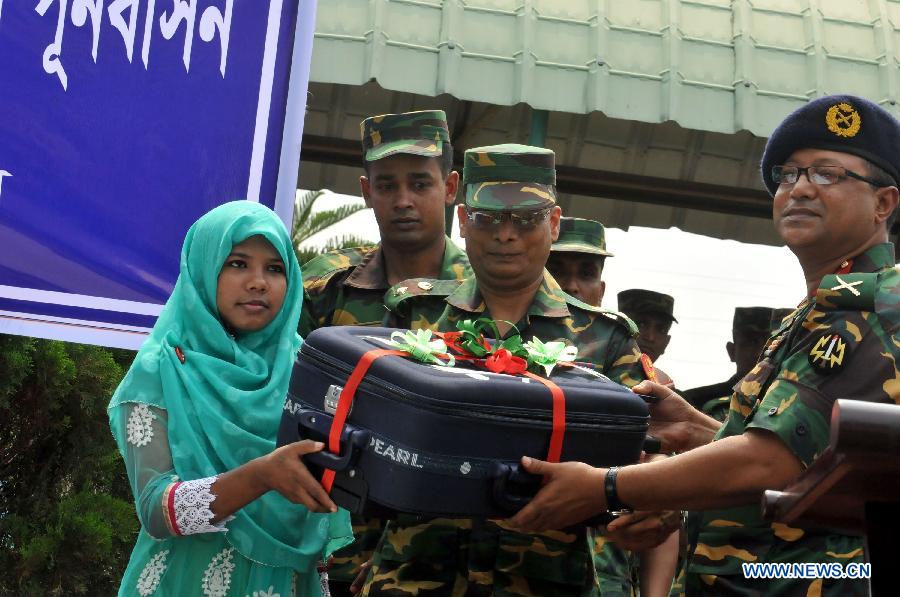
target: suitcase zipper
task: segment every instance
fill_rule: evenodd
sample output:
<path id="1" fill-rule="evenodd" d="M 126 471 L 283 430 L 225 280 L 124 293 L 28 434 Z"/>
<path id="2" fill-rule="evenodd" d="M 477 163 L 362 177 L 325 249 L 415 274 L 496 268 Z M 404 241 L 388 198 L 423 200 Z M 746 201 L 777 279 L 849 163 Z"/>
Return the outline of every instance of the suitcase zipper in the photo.
<path id="1" fill-rule="evenodd" d="M 631 431 L 645 433 L 649 426 L 649 417 L 639 422 L 635 421 L 636 416 L 595 415 L 567 412 L 567 425 L 574 429 L 581 428 L 588 428 L 599 431 L 608 428 L 619 431 Z M 361 382 L 360 387 L 371 386 L 385 391 L 384 397 L 392 401 L 409 403 L 414 402 L 434 412 L 459 417 L 459 406 L 449 407 L 441 406 L 440 401 L 413 394 L 407 390 L 378 378 L 368 376 Z M 529 426 L 544 428 L 552 419 L 549 409 L 546 416 L 537 415 L 533 410 L 517 409 L 513 407 L 493 408 L 489 405 L 480 405 L 477 411 L 468 411 L 467 415 L 477 418 L 508 421 Z M 352 367 L 304 343 L 301 349 L 301 353 L 317 364 L 323 365 L 322 369 L 332 374 L 336 373 L 345 377 L 352 373 Z"/>

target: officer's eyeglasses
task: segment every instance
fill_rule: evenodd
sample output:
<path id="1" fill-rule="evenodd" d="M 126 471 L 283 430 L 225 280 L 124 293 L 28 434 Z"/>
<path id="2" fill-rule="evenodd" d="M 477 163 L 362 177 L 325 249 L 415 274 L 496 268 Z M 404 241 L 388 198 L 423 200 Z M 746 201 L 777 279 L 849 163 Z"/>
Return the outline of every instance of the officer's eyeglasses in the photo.
<path id="1" fill-rule="evenodd" d="M 809 181 L 817 185 L 830 185 L 838 183 L 848 177 L 857 179 L 868 183 L 878 188 L 888 186 L 876 180 L 858 174 L 841 166 L 826 165 L 822 166 L 799 167 L 795 166 L 773 166 L 772 171 L 773 181 L 780 185 L 793 185 L 798 181 L 801 174 L 805 174 Z"/>
<path id="2" fill-rule="evenodd" d="M 467 210 L 467 218 L 475 228 L 483 230 L 489 230 L 500 226 L 503 221 L 507 219 L 518 229 L 522 231 L 528 231 L 532 230 L 541 223 L 545 221 L 551 210 L 549 209 L 544 209 L 540 210 L 523 212 L 501 212 L 471 211 Z"/>

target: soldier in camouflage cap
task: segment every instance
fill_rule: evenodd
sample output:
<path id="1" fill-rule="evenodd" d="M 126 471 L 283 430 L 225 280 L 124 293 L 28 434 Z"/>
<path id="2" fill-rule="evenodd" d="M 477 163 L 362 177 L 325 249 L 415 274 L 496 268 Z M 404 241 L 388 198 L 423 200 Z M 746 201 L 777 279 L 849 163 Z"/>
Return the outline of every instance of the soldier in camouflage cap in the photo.
<path id="1" fill-rule="evenodd" d="M 654 363 L 663 355 L 671 339 L 669 332 L 672 324 L 678 322 L 674 315 L 674 298 L 667 294 L 643 289 L 631 289 L 620 292 L 617 297 L 619 310 L 625 314 L 635 322 L 640 331 L 638 343 L 642 351 Z M 660 369 L 648 364 L 648 378 L 673 389 L 675 383 L 670 376 Z"/>
<path id="2" fill-rule="evenodd" d="M 770 336 L 772 329 L 772 321 L 776 310 L 766 307 L 736 307 L 733 314 L 732 339 L 725 344 L 730 360 L 736 364 L 736 373 L 726 381 L 688 390 L 683 393 L 684 398 L 696 408 L 717 420 L 724 422 L 729 412 L 731 398 L 735 384 L 745 376 L 757 362 L 761 352 Z M 688 553 L 692 553 L 702 521 L 702 512 L 689 512 L 687 518 Z M 680 590 L 672 592 L 671 596 L 684 595 L 684 587 L 686 567 L 680 565 L 678 583 Z M 777 319 L 779 326 L 781 322 L 782 316 Z"/>
<path id="3" fill-rule="evenodd" d="M 625 467 L 613 472 L 570 463 L 525 465 L 528 470 L 547 475 L 539 495 L 512 521 L 530 529 L 559 528 L 607 509 L 608 504 L 644 509 L 681 508 L 701 511 L 700 531 L 686 577 L 688 595 L 869 595 L 868 582 L 852 578 L 755 578 L 745 573 L 745 565 L 811 563 L 845 567 L 864 561 L 863 539 L 833 529 L 763 521 L 760 511 L 760 496 L 765 489 L 782 489 L 816 461 L 829 444 L 832 407 L 837 398 L 900 405 L 900 348 L 895 340 L 900 318 L 900 275 L 888 234 L 900 197 L 896 182 L 900 164 L 900 121 L 877 104 L 852 96 L 826 96 L 809 102 L 787 117 L 771 136 L 763 156 L 763 179 L 773 198 L 773 222 L 782 239 L 798 259 L 804 274 L 807 296 L 776 329 L 762 352 L 762 359 L 736 385 L 724 425 L 691 407 L 681 396 L 647 381 L 633 388 L 659 399 L 651 408 L 651 433 L 663 441 L 664 448 L 685 453 L 658 463 Z"/>
<path id="4" fill-rule="evenodd" d="M 563 216 L 560 221 L 560 230 L 558 238 L 552 245 L 546 268 L 563 290 L 569 294 L 591 305 L 600 307 L 606 284 L 601 277 L 605 259 L 614 255 L 607 249 L 604 226 L 599 221 Z M 642 594 L 655 594 L 653 587 L 668 586 L 672 577 L 672 562 L 678 549 L 677 536 L 673 536 L 671 544 L 639 552 L 625 550 L 601 535 L 596 533 L 593 538 L 594 561 L 602 595 L 631 594 L 635 592 L 635 578 L 639 575 L 639 586 Z M 656 368 L 652 375 L 667 375 Z"/>
<path id="5" fill-rule="evenodd" d="M 552 207 L 556 204 L 555 181 L 555 156 L 552 150 L 517 144 L 505 144 L 470 149 L 465 152 L 463 180 L 465 187 L 465 205 L 473 210 L 502 211 L 537 210 Z"/>
<path id="6" fill-rule="evenodd" d="M 619 310 L 627 315 L 636 322 L 641 330 L 642 341 L 639 342 L 643 351 L 656 361 L 663 354 L 670 340 L 669 331 L 673 322 L 677 323 L 674 313 L 674 298 L 670 295 L 654 291 L 642 289 L 629 289 L 619 293 L 617 297 Z M 647 322 L 646 330 L 639 325 L 643 320 Z"/>
<path id="7" fill-rule="evenodd" d="M 361 191 L 367 206 L 372 208 L 381 233 L 381 243 L 373 247 L 341 249 L 317 257 L 303 266 L 304 300 L 299 332 L 304 336 L 318 327 L 337 325 L 381 325 L 387 314 L 381 298 L 392 283 L 408 277 L 425 276 L 443 279 L 458 279 L 470 274 L 467 257 L 445 234 L 445 208 L 455 200 L 459 173 L 452 171 L 452 150 L 444 112 L 440 109 L 369 117 L 360 124 L 365 175 L 360 177 Z M 329 570 L 334 595 L 346 594 L 360 567 L 369 557 L 382 532 L 382 521 L 354 518 L 355 543 L 336 552 Z"/>
<path id="8" fill-rule="evenodd" d="M 300 326 L 301 336 L 319 327 L 331 325 L 379 325 L 386 314 L 381 298 L 385 290 L 398 279 L 425 275 L 441 278 L 460 278 L 468 273 L 468 263 L 464 254 L 445 235 L 445 208 L 454 202 L 459 180 L 458 172 L 452 171 L 452 150 L 444 112 L 439 109 L 368 117 L 360 125 L 365 175 L 360 177 L 361 191 L 367 206 L 373 209 L 381 236 L 381 243 L 374 247 L 336 250 L 316 258 L 304 265 L 304 303 Z"/>
<path id="9" fill-rule="evenodd" d="M 442 110 L 427 110 L 406 113 L 375 116 L 367 118 L 360 123 L 362 145 L 366 162 L 374 162 L 396 154 L 405 154 L 429 157 L 442 157 L 444 145 L 451 142 L 445 114 Z"/>
<path id="10" fill-rule="evenodd" d="M 732 340 L 726 343 L 726 349 L 730 360 L 736 364 L 736 373 L 726 381 L 685 391 L 683 397 L 697 409 L 723 422 L 728 413 L 730 400 L 734 385 L 749 372 L 757 362 L 764 346 L 770 335 L 774 309 L 767 307 L 737 307 L 733 313 Z"/>
<path id="11" fill-rule="evenodd" d="M 524 339 L 561 340 L 579 347 L 578 361 L 591 362 L 612 379 L 631 386 L 642 378 L 638 349 L 632 335 L 637 331 L 627 318 L 586 304 L 564 293 L 543 267 L 558 231 L 560 211 L 555 204 L 553 152 L 544 149 L 517 145 L 504 145 L 468 150 L 465 165 L 466 205 L 459 208 L 461 229 L 475 275 L 460 281 L 415 279 L 403 281 L 386 293 L 385 300 L 400 327 L 453 331 L 458 320 L 488 317 L 497 322 L 501 335 L 507 337 L 518 331 Z M 362 594 L 391 596 L 464 595 L 599 595 L 601 588 L 593 569 L 590 538 L 584 530 L 532 535 L 517 533 L 501 521 L 461 519 L 428 519 L 403 514 L 389 523 Z"/>
<path id="12" fill-rule="evenodd" d="M 601 223 L 593 220 L 567 217 L 562 217 L 560 223 L 559 239 L 553 243 L 546 267 L 554 278 L 566 292 L 592 305 L 600 306 L 605 290 L 605 283 L 602 279 L 602 271 L 606 258 L 614 255 L 606 250 L 605 229 Z"/>

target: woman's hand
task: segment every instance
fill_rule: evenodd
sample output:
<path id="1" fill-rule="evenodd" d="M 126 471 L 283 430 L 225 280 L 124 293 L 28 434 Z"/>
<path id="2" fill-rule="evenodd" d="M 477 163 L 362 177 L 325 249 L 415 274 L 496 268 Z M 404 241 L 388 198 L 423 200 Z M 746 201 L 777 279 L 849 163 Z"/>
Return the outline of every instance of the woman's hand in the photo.
<path id="1" fill-rule="evenodd" d="M 269 454 L 257 459 L 257 476 L 267 490 L 275 490 L 292 502 L 302 504 L 311 511 L 320 513 L 337 511 L 337 507 L 319 482 L 312 475 L 301 460 L 303 455 L 320 451 L 324 448 L 324 443 L 304 440 L 278 448 Z"/>

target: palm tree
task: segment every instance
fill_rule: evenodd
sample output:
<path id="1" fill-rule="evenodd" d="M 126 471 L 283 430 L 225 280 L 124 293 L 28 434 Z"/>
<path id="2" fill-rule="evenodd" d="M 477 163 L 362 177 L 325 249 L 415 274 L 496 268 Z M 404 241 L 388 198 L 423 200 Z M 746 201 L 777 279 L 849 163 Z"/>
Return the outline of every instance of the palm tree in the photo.
<path id="1" fill-rule="evenodd" d="M 316 234 L 345 219 L 356 212 L 366 208 L 362 205 L 346 205 L 311 213 L 315 201 L 324 195 L 330 194 L 330 190 L 323 190 L 298 192 L 295 200 L 291 238 L 298 260 L 301 265 L 323 252 L 334 249 L 371 245 L 372 243 L 358 236 L 350 235 L 328 238 L 323 249 L 305 248 L 300 245 Z"/>

